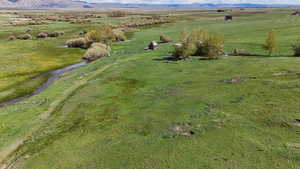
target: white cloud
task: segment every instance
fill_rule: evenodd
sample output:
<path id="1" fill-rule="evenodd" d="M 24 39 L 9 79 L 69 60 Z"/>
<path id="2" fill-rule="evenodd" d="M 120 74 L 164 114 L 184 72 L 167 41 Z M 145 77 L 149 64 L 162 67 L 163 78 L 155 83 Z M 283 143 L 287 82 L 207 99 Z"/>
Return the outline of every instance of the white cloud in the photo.
<path id="1" fill-rule="evenodd" d="M 148 3 L 152 4 L 157 3 L 164 4 L 181 3 L 179 4 L 196 3 L 225 3 L 229 4 L 242 3 L 249 3 L 268 4 L 300 4 L 300 0 L 87 0 L 85 1 L 92 2 L 103 2 L 122 3 Z"/>

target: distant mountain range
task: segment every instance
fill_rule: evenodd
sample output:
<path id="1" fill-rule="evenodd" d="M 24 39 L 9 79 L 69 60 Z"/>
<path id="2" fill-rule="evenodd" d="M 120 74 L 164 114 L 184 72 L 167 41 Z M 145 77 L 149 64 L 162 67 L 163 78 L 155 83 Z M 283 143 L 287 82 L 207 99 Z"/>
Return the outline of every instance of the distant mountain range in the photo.
<path id="1" fill-rule="evenodd" d="M 286 4 L 276 5 L 253 4 L 214 4 L 210 3 L 202 4 L 198 3 L 190 4 L 132 4 L 110 3 L 90 3 L 82 1 L 72 0 L 0 0 L 0 9 L 64 9 L 71 8 L 69 9 L 96 8 L 130 8 L 153 9 L 157 9 L 170 8 L 174 9 L 181 8 L 187 8 L 191 9 L 200 8 L 260 8 L 279 7 L 283 7 L 296 6 L 294 5 L 290 5 Z"/>

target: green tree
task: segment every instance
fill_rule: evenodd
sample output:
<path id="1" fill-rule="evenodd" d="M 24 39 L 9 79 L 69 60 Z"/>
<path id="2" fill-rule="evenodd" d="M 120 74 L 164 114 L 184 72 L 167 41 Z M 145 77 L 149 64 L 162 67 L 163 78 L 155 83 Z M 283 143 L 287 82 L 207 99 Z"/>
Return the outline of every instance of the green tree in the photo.
<path id="1" fill-rule="evenodd" d="M 274 31 L 272 31 L 268 33 L 268 36 L 264 45 L 263 44 L 263 49 L 264 49 L 268 51 L 270 56 L 271 56 L 274 51 L 275 51 L 277 47 L 277 43 L 276 34 Z"/>

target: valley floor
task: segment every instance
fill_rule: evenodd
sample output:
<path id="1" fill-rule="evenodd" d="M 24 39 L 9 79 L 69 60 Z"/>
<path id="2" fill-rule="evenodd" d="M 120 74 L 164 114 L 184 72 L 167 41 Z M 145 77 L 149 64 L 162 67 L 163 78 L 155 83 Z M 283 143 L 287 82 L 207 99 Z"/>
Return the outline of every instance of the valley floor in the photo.
<path id="1" fill-rule="evenodd" d="M 290 43 L 300 35 L 300 19 L 285 12 L 275 10 L 266 14 L 242 15 L 231 22 L 225 22 L 219 19 L 201 18 L 194 20 L 171 23 L 136 32 L 130 41 L 113 44 L 113 55 L 96 61 L 78 69 L 66 73 L 54 84 L 42 93 L 17 104 L 0 108 L 0 161 L 12 151 L 8 159 L 12 159 L 13 168 L 26 169 L 169 169 L 300 169 L 300 127 L 295 120 L 300 118 L 300 90 L 299 86 L 300 58 L 292 56 Z M 205 61 L 195 57 L 186 60 L 171 62 L 164 60 L 173 49 L 172 44 L 162 44 L 156 51 L 145 51 L 144 47 L 152 40 L 157 40 L 162 33 L 177 39 L 180 31 L 184 29 L 189 31 L 200 28 L 224 34 L 225 38 L 226 52 L 230 52 L 235 48 L 261 56 L 225 56 L 218 60 Z M 271 29 L 278 33 L 279 48 L 272 57 L 266 56 L 266 52 L 261 49 L 267 34 Z M 82 54 L 81 50 L 71 52 L 73 58 L 64 63 L 77 62 Z M 233 79 L 243 79 L 235 83 L 227 83 Z M 61 49 L 61 53 L 68 53 L 70 49 Z M 2 44 L 10 46 L 7 42 L 1 41 Z M 54 46 L 61 43 L 58 39 Z M 49 50 L 46 56 L 52 56 Z M 9 51 L 5 52 L 9 58 Z M 1 57 L 7 56 L 1 53 Z"/>

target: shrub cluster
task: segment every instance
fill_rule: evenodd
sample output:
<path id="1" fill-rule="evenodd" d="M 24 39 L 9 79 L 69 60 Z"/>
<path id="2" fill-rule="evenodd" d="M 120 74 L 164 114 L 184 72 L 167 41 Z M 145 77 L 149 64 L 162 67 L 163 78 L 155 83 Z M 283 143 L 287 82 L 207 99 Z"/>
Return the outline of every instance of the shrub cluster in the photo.
<path id="1" fill-rule="evenodd" d="M 23 34 L 21 35 L 20 35 L 16 38 L 22 40 L 27 40 L 32 39 L 32 35 L 28 34 Z"/>
<path id="2" fill-rule="evenodd" d="M 20 14 L 19 17 L 21 18 L 25 18 L 29 20 L 27 24 L 26 25 L 38 24 L 40 23 L 59 22 L 80 23 L 78 24 L 87 23 L 91 23 L 91 18 L 101 18 L 103 14 L 102 13 L 102 12 L 89 11 L 86 11 L 82 12 L 70 12 L 66 13 L 62 12 L 57 12 L 49 14 L 49 13 L 34 14 L 36 13 L 28 14 L 30 13 L 24 14 Z"/>
<path id="3" fill-rule="evenodd" d="M 76 38 L 78 39 L 73 39 L 69 40 L 66 42 L 66 46 L 70 48 L 87 48 L 87 42 L 85 38 Z"/>
<path id="4" fill-rule="evenodd" d="M 74 19 L 76 20 L 72 20 L 68 21 L 69 23 L 74 24 L 89 24 L 93 22 L 89 19 Z"/>
<path id="5" fill-rule="evenodd" d="M 173 52 L 173 56 L 178 59 L 181 59 L 186 58 L 190 56 L 201 56 L 206 57 L 209 59 L 214 59 L 218 57 L 219 56 L 224 54 L 224 40 L 223 36 L 215 33 L 211 33 L 201 30 L 197 30 L 199 31 L 194 31 L 191 33 L 187 33 L 186 31 L 182 31 L 181 34 L 180 39 L 181 43 L 176 45 L 175 46 L 175 51 Z"/>
<path id="6" fill-rule="evenodd" d="M 42 32 L 38 34 L 37 37 L 38 38 L 47 38 L 48 36 L 48 34 L 43 32 Z"/>
<path id="7" fill-rule="evenodd" d="M 49 24 L 49 22 L 43 21 L 13 21 L 9 23 L 11 24 L 9 25 L 16 26 L 23 26 L 36 25 L 40 25 Z"/>
<path id="8" fill-rule="evenodd" d="M 277 46 L 277 40 L 276 33 L 274 31 L 270 31 L 272 32 L 269 32 L 267 37 L 266 40 L 265 44 L 263 45 L 263 49 L 267 50 L 269 53 L 269 55 L 273 55 L 271 54 L 276 50 Z M 292 44 L 292 49 L 294 53 L 294 56 L 300 56 L 300 38 L 299 38 L 293 43 Z"/>
<path id="9" fill-rule="evenodd" d="M 105 56 L 110 56 L 111 49 L 110 46 L 106 45 L 107 44 L 97 43 L 93 43 L 91 46 L 86 52 L 83 57 L 83 59 L 85 59 L 89 61 L 93 61 Z"/>
<path id="10" fill-rule="evenodd" d="M 113 29 L 111 26 L 105 25 L 95 30 L 92 30 L 86 33 L 85 38 L 87 42 L 91 43 L 98 42 L 110 45 L 113 42 L 119 41 L 123 41 L 126 40 L 126 37 L 123 31 L 119 29 Z"/>
<path id="11" fill-rule="evenodd" d="M 123 27 L 136 27 L 147 26 L 161 24 L 167 23 L 171 23 L 172 21 L 171 19 L 167 18 L 154 18 L 150 17 L 152 18 L 137 18 L 125 21 L 126 22 L 122 22 L 120 26 Z"/>
<path id="12" fill-rule="evenodd" d="M 104 44 L 109 45 L 113 42 L 126 40 L 126 37 L 124 32 L 120 29 L 114 29 L 110 26 L 109 25 L 105 25 L 97 29 L 82 33 L 82 34 L 86 35 L 82 38 L 72 39 L 66 42 L 66 44 L 68 47 L 79 48 L 88 48 L 94 43 L 100 43 Z"/>
<path id="13" fill-rule="evenodd" d="M 127 38 L 124 32 L 125 31 L 123 31 L 120 29 L 115 29 L 113 30 L 114 36 L 115 36 L 114 41 L 125 41 Z"/>
<path id="14" fill-rule="evenodd" d="M 114 11 L 110 13 L 107 15 L 110 17 L 123 17 L 127 16 L 127 13 L 123 11 Z"/>

